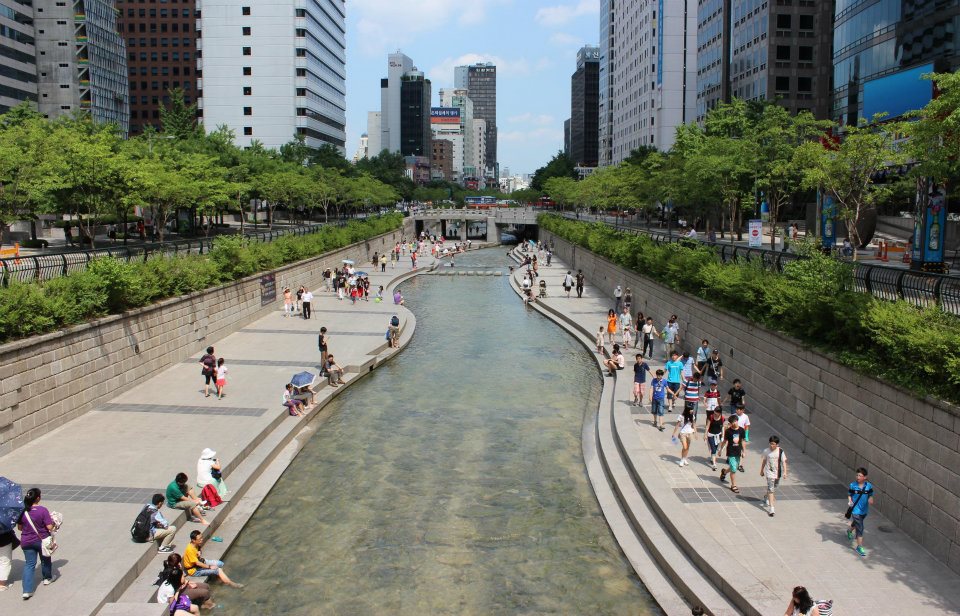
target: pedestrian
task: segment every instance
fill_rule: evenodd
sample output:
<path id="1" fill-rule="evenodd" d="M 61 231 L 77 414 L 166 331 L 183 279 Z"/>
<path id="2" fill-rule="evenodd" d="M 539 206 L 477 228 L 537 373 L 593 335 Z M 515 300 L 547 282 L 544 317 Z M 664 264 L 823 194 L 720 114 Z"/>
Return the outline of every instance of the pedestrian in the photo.
<path id="1" fill-rule="evenodd" d="M 578 270 L 578 273 L 575 278 L 576 282 L 576 290 L 578 298 L 582 298 L 584 289 L 584 282 L 585 278 L 582 270 Z"/>
<path id="2" fill-rule="evenodd" d="M 763 505 L 768 507 L 768 515 L 772 518 L 775 514 L 775 494 L 780 482 L 788 475 L 787 458 L 783 450 L 779 445 L 780 440 L 778 436 L 772 435 L 769 439 L 769 450 L 765 452 L 761 466 L 760 475 L 766 479 L 767 487 Z"/>
<path id="3" fill-rule="evenodd" d="M 321 356 L 321 367 L 325 366 L 327 358 L 328 346 L 327 328 L 321 326 L 318 337 L 318 346 Z"/>
<path id="4" fill-rule="evenodd" d="M 8 587 L 8 581 L 12 568 L 12 560 L 13 550 L 19 547 L 20 543 L 12 529 L 0 529 L 0 592 L 5 591 Z"/>
<path id="5" fill-rule="evenodd" d="M 294 308 L 293 301 L 293 297 L 291 291 L 288 287 L 285 287 L 282 293 L 283 297 L 284 305 L 284 317 L 292 316 Z"/>
<path id="6" fill-rule="evenodd" d="M 621 307 L 623 291 L 619 284 L 614 288 L 615 308 L 614 308 L 615 312 L 619 312 Z"/>
<path id="7" fill-rule="evenodd" d="M 56 546 L 55 539 L 47 540 L 54 537 L 57 525 L 50 512 L 41 505 L 41 491 L 37 488 L 32 488 L 27 491 L 23 501 L 24 509 L 17 523 L 17 527 L 21 532 L 20 542 L 25 560 L 22 579 L 23 587 L 22 600 L 28 600 L 34 595 L 35 585 L 34 581 L 36 564 L 40 559 L 43 585 L 49 585 L 56 580 L 52 568 L 52 551 L 49 546 Z"/>
<path id="8" fill-rule="evenodd" d="M 676 425 L 671 439 L 676 443 L 679 435 L 679 442 L 681 446 L 681 456 L 678 465 L 682 467 L 689 464 L 688 455 L 691 443 L 695 439 L 697 432 L 694 415 L 689 408 L 684 408 L 683 412 L 678 415 Z"/>
<path id="9" fill-rule="evenodd" d="M 632 293 L 630 288 L 626 288 L 623 298 L 623 305 L 628 312 L 631 309 L 633 300 Z"/>
<path id="10" fill-rule="evenodd" d="M 673 411 L 676 399 L 680 397 L 681 393 L 683 364 L 679 361 L 679 357 L 676 351 L 672 351 L 671 360 L 666 362 L 665 368 L 667 376 L 668 389 L 667 394 L 669 401 L 670 410 Z"/>
<path id="11" fill-rule="evenodd" d="M 664 378 L 664 371 L 661 369 L 657 369 L 655 378 L 651 380 L 651 413 L 653 416 L 653 426 L 657 428 L 662 432 L 664 431 L 663 421 L 665 402 L 667 391 L 667 383 Z"/>
<path id="12" fill-rule="evenodd" d="M 644 394 L 644 386 L 647 374 L 653 377 L 653 373 L 651 372 L 648 364 L 644 362 L 642 354 L 635 354 L 634 375 L 633 402 L 634 406 L 642 406 Z"/>
<path id="13" fill-rule="evenodd" d="M 331 289 L 331 282 L 332 274 L 331 270 L 328 268 L 323 271 L 322 275 L 323 285 L 324 290 L 329 292 Z"/>
<path id="14" fill-rule="evenodd" d="M 745 403 L 745 397 L 746 393 L 742 386 L 741 379 L 734 379 L 730 390 L 728 390 L 727 395 L 722 403 L 726 403 L 729 399 L 730 409 L 730 413 L 735 413 L 738 406 Z"/>
<path id="15" fill-rule="evenodd" d="M 846 513 L 846 518 L 852 521 L 847 531 L 847 538 L 854 543 L 850 546 L 856 550 L 857 554 L 863 557 L 867 554 L 863 546 L 864 521 L 868 514 L 869 508 L 874 502 L 874 486 L 867 480 L 868 474 L 866 467 L 856 468 L 856 481 L 850 483 L 848 489 L 848 509 Z"/>
<path id="16" fill-rule="evenodd" d="M 806 588 L 802 586 L 796 586 L 793 590 L 791 599 L 783 616 L 822 616 L 817 604 L 810 596 Z"/>
<path id="17" fill-rule="evenodd" d="M 694 361 L 690 353 L 686 351 L 682 353 L 680 360 L 683 366 L 682 373 L 684 380 L 694 378 L 695 366 Z"/>
<path id="18" fill-rule="evenodd" d="M 701 346 L 697 348 L 696 355 L 696 372 L 700 375 L 705 375 L 707 363 L 711 355 L 711 351 L 708 340 L 704 339 L 701 344 Z"/>
<path id="19" fill-rule="evenodd" d="M 299 311 L 302 312 L 302 297 L 305 292 L 305 288 L 302 284 L 298 289 L 296 293 L 296 301 L 294 313 Z"/>
<path id="20" fill-rule="evenodd" d="M 711 382 L 703 396 L 703 400 L 707 412 L 711 412 L 715 409 L 723 410 L 720 407 L 720 393 L 718 389 L 718 384 L 715 382 Z"/>
<path id="21" fill-rule="evenodd" d="M 677 320 L 677 315 L 672 315 L 669 319 L 667 324 L 663 328 L 661 333 L 665 346 L 665 357 L 670 357 L 675 349 L 680 343 L 679 326 Z"/>
<path id="22" fill-rule="evenodd" d="M 633 329 L 635 333 L 634 348 L 641 348 L 642 343 L 641 338 L 642 329 L 646 322 L 646 320 L 642 311 L 638 311 L 634 323 L 634 327 Z"/>
<path id="23" fill-rule="evenodd" d="M 222 357 L 217 360 L 216 377 L 216 387 L 218 400 L 225 396 L 224 391 L 226 383 L 228 369 L 225 365 L 225 361 Z"/>
<path id="24" fill-rule="evenodd" d="M 741 469 L 741 461 L 745 454 L 744 446 L 745 438 L 745 430 L 738 426 L 738 415 L 731 415 L 728 420 L 728 426 L 724 433 L 724 439 L 721 445 L 720 454 L 725 450 L 729 469 L 721 469 L 720 481 L 725 482 L 728 471 L 730 475 L 730 489 L 735 493 L 740 493 L 739 487 L 736 484 L 735 476 Z"/>
<path id="25" fill-rule="evenodd" d="M 691 410 L 695 421 L 698 414 L 698 404 L 700 400 L 700 381 L 694 377 L 685 379 L 684 384 L 684 406 Z"/>
<path id="26" fill-rule="evenodd" d="M 379 259 L 380 263 L 380 267 L 381 273 L 385 272 L 387 263 L 387 258 L 386 254 L 382 254 Z"/>
<path id="27" fill-rule="evenodd" d="M 211 382 L 215 384 L 216 374 L 217 359 L 214 354 L 214 346 L 208 346 L 205 353 L 198 362 L 202 364 L 202 369 L 201 373 L 205 380 L 204 391 L 206 397 L 209 397 L 210 393 L 209 391 Z"/>
<path id="28" fill-rule="evenodd" d="M 652 316 L 647 318 L 639 333 L 642 333 L 643 342 L 642 353 L 647 356 L 647 358 L 652 359 L 654 340 L 660 334 L 656 330 Z M 638 324 L 641 322 L 638 315 Z"/>
<path id="29" fill-rule="evenodd" d="M 566 293 L 566 297 L 570 299 L 570 295 L 574 282 L 574 280 L 571 274 L 571 271 L 567 271 L 563 281 L 562 285 Z"/>
<path id="30" fill-rule="evenodd" d="M 615 341 L 615 337 L 618 327 L 618 318 L 614 309 L 609 309 L 607 317 L 607 332 L 609 343 L 614 345 Z"/>
<path id="31" fill-rule="evenodd" d="M 596 339 L 596 350 L 598 354 L 602 355 L 605 349 L 604 340 L 604 334 L 606 327 L 601 325 L 597 334 Z"/>
<path id="32" fill-rule="evenodd" d="M 716 385 L 723 377 L 723 363 L 720 357 L 718 349 L 714 348 L 711 353 L 710 357 L 707 361 L 706 366 L 706 375 L 708 383 Z"/>
<path id="33" fill-rule="evenodd" d="M 629 344 L 632 338 L 631 334 L 632 326 L 632 318 L 628 307 L 625 304 L 618 318 L 622 336 L 622 345 L 624 349 L 629 348 Z"/>
<path id="34" fill-rule="evenodd" d="M 707 442 L 711 457 L 711 467 L 713 471 L 717 471 L 716 459 L 723 437 L 723 426 L 724 422 L 721 408 L 717 407 L 709 411 L 705 423 L 705 433 L 704 440 Z"/>
<path id="35" fill-rule="evenodd" d="M 739 422 L 739 426 L 745 431 L 745 442 L 750 443 L 750 419 L 745 410 L 745 405 L 741 403 L 736 406 L 736 412 Z"/>
<path id="36" fill-rule="evenodd" d="M 302 297 L 302 310 L 303 318 L 309 320 L 312 315 L 312 305 L 313 295 L 310 290 L 305 290 Z"/>

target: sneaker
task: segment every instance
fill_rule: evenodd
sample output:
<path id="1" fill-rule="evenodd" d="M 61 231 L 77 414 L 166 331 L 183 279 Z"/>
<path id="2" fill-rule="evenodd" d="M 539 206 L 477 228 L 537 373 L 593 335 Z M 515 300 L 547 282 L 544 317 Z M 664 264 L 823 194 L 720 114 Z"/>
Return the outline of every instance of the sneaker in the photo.
<path id="1" fill-rule="evenodd" d="M 22 599 L 24 600 L 28 600 L 32 597 L 34 593 L 23 593 L 22 595 Z"/>
<path id="2" fill-rule="evenodd" d="M 867 554 L 866 550 L 861 546 L 857 546 L 855 550 L 858 555 L 864 558 Z"/>
<path id="3" fill-rule="evenodd" d="M 685 461 L 682 459 L 678 461 L 677 464 L 682 467 L 685 465 Z"/>
<path id="4" fill-rule="evenodd" d="M 768 513 L 769 517 L 774 517 L 775 515 L 775 511 L 773 507 L 771 507 Z"/>
<path id="5" fill-rule="evenodd" d="M 848 529 L 846 533 L 847 537 L 849 541 L 853 541 L 854 539 L 854 534 L 852 530 Z"/>
<path id="6" fill-rule="evenodd" d="M 162 546 L 158 548 L 158 552 L 161 553 L 168 553 L 173 552 L 173 548 L 169 546 Z"/>
<path id="7" fill-rule="evenodd" d="M 665 427 L 663 426 L 659 426 L 659 431 L 663 432 L 665 429 Z"/>
<path id="8" fill-rule="evenodd" d="M 716 464 L 712 464 L 711 467 L 712 471 L 716 472 L 717 468 Z"/>
<path id="9" fill-rule="evenodd" d="M 683 461 L 685 466 L 690 464 L 689 460 L 688 459 L 684 459 Z"/>
<path id="10" fill-rule="evenodd" d="M 57 578 L 57 576 L 53 576 L 53 577 L 45 579 L 43 579 L 42 583 L 45 587 L 53 583 Z"/>

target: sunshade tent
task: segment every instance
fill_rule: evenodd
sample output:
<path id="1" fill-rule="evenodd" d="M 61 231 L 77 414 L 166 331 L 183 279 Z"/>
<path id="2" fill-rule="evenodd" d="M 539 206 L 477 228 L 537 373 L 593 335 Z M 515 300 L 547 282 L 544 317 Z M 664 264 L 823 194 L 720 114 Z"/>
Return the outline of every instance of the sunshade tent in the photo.
<path id="1" fill-rule="evenodd" d="M 23 510 L 22 486 L 4 477 L 0 477 L 0 531 L 5 530 L 13 530 Z"/>

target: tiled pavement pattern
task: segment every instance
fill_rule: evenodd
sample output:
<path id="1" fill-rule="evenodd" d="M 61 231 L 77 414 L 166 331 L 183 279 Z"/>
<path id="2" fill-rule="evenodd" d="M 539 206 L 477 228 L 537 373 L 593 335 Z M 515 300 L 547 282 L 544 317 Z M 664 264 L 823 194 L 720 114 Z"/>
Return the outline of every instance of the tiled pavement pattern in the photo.
<path id="1" fill-rule="evenodd" d="M 724 573 L 725 582 L 746 595 L 753 589 L 738 587 L 738 571 L 747 571 L 784 603 L 775 613 L 782 613 L 794 585 L 804 584 L 815 597 L 836 599 L 835 616 L 870 614 L 900 614 L 929 615 L 960 614 L 960 577 L 874 510 L 866 520 L 865 544 L 869 556 L 860 559 L 852 549 L 845 535 L 846 486 L 854 476 L 836 478 L 804 453 L 801 445 L 784 439 L 780 443 L 789 457 L 789 476 L 778 489 L 779 501 L 774 519 L 760 505 L 766 482 L 759 475 L 760 453 L 773 431 L 764 419 L 764 409 L 750 406 L 750 382 L 744 383 L 751 422 L 751 441 L 745 461 L 747 471 L 736 476 L 741 493 L 735 495 L 710 468 L 706 443 L 697 440 L 691 448 L 689 467 L 678 467 L 679 447 L 669 439 L 677 414 L 666 414 L 667 431 L 662 433 L 652 427 L 648 405 L 640 409 L 631 404 L 632 367 L 636 350 L 631 347 L 624 352 L 627 366 L 616 381 L 614 415 L 629 418 L 625 425 L 636 430 L 634 439 L 645 460 L 638 468 L 642 480 L 650 482 L 665 513 L 685 511 L 715 540 L 710 549 L 697 545 L 698 553 Z M 585 329 L 591 341 L 614 299 L 600 296 L 588 278 L 584 298 L 566 298 L 561 285 L 564 273 L 571 268 L 555 258 L 553 267 L 540 269 L 540 278 L 548 282 L 548 298 L 540 301 L 565 314 Z M 736 357 L 724 357 L 726 378 L 720 388 L 725 394 L 733 378 L 739 377 Z M 657 343 L 653 360 L 647 360 L 653 373 L 664 365 L 662 344 Z M 646 310 L 660 329 L 669 315 Z M 643 288 L 634 288 L 634 297 L 643 297 Z M 883 485 L 876 485 L 879 498 L 883 498 Z M 698 318 L 694 315 L 679 315 L 681 320 Z M 702 438 L 702 417 L 698 425 Z"/>
<path id="2" fill-rule="evenodd" d="M 222 406 L 182 406 L 151 404 L 121 404 L 109 403 L 94 409 L 95 411 L 112 412 L 178 414 L 213 415 L 229 416 L 260 417 L 269 410 L 264 409 Z"/>
<path id="3" fill-rule="evenodd" d="M 287 334 L 296 335 L 302 335 L 302 331 L 283 329 L 243 329 L 239 331 L 239 333 L 262 334 L 279 334 L 283 335 Z M 369 336 L 382 335 L 384 334 L 372 332 L 339 331 L 335 333 L 338 336 Z"/>
<path id="4" fill-rule="evenodd" d="M 157 493 L 163 493 L 164 489 L 118 487 L 75 485 L 40 485 L 34 486 L 40 488 L 44 500 L 50 502 L 88 502 L 111 503 L 141 504 L 149 502 L 153 495 Z"/>

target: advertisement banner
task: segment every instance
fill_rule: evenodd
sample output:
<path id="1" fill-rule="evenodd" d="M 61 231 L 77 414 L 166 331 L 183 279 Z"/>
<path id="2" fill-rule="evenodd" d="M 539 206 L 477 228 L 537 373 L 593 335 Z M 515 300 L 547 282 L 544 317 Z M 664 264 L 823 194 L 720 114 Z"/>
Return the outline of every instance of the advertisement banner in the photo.
<path id="1" fill-rule="evenodd" d="M 748 222 L 749 246 L 751 248 L 761 248 L 763 239 L 762 236 L 762 220 L 757 219 L 753 219 Z"/>
<path id="2" fill-rule="evenodd" d="M 832 248 L 836 242 L 836 227 L 837 209 L 836 204 L 832 196 L 824 196 L 820 195 L 821 205 L 821 243 L 824 248 Z"/>
<path id="3" fill-rule="evenodd" d="M 447 124 L 460 125 L 460 108 L 456 107 L 431 107 L 431 124 Z"/>
<path id="4" fill-rule="evenodd" d="M 946 196 L 945 189 L 940 186 L 932 186 L 927 199 L 925 217 L 925 240 L 923 244 L 923 261 L 928 264 L 933 263 L 944 263 L 944 238 L 946 226 Z"/>

